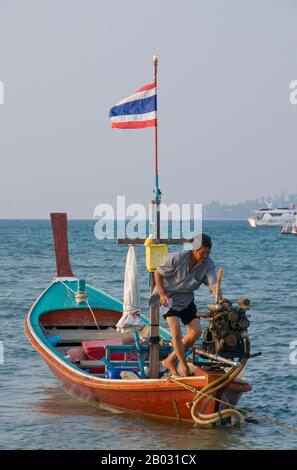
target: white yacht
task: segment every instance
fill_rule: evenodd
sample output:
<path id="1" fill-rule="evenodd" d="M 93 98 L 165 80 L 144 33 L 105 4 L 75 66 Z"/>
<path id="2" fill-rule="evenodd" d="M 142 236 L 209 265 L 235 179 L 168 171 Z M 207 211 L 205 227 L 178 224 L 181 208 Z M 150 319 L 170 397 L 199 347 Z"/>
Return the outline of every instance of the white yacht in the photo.
<path id="1" fill-rule="evenodd" d="M 296 218 L 297 212 L 293 204 L 291 207 L 279 208 L 267 208 L 255 210 L 253 215 L 247 219 L 252 227 L 262 227 L 283 226 L 289 224 L 293 224 L 296 222 Z"/>

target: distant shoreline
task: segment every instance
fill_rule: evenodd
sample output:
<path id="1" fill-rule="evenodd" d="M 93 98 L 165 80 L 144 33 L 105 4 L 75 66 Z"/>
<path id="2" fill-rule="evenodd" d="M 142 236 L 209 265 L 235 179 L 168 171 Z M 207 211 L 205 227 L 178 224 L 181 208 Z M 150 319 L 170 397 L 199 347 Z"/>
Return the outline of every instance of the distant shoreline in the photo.
<path id="1" fill-rule="evenodd" d="M 25 219 L 17 218 L 0 218 L 0 222 L 3 221 L 50 221 L 50 217 L 46 218 L 23 218 Z M 203 218 L 203 221 L 247 221 L 247 218 Z M 69 218 L 68 216 L 68 221 L 83 221 L 96 222 L 97 219 L 81 218 Z M 130 221 L 134 219 L 131 219 L 127 218 L 126 221 Z M 118 221 L 122 221 L 124 219 L 118 219 Z M 147 219 L 146 222 L 150 222 Z"/>

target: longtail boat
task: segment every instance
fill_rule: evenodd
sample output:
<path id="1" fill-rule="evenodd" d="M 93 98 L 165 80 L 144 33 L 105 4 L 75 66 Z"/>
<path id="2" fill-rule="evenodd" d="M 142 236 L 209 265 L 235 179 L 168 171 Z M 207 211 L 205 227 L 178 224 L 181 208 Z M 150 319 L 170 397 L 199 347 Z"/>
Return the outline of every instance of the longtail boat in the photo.
<path id="1" fill-rule="evenodd" d="M 123 312 L 122 302 L 87 284 L 85 286 L 86 300 L 78 303 L 77 293 L 80 293 L 81 280 L 73 276 L 69 260 L 67 236 L 67 223 L 66 214 L 52 214 L 52 223 L 55 245 L 57 268 L 57 276 L 38 298 L 27 314 L 25 320 L 25 332 L 30 342 L 45 361 L 65 391 L 77 398 L 105 408 L 129 411 L 155 417 L 167 418 L 182 421 L 192 421 L 193 408 L 195 396 L 200 391 L 204 391 L 195 412 L 196 420 L 204 422 L 212 421 L 219 411 L 220 416 L 226 414 L 226 403 L 236 404 L 242 393 L 250 391 L 252 387 L 246 381 L 230 379 L 230 370 L 226 373 L 225 366 L 215 361 L 211 363 L 199 363 L 194 376 L 171 379 L 167 377 L 152 379 L 148 378 L 122 379 L 106 378 L 106 363 L 97 359 L 102 351 L 106 354 L 109 345 L 116 345 L 114 354 L 121 355 L 121 346 L 128 345 L 130 352 L 137 351 L 133 336 L 117 332 L 115 327 Z M 161 342 L 170 344 L 170 332 L 160 326 Z M 213 394 L 212 389 L 227 379 L 228 383 L 220 388 Z M 243 364 L 231 368 L 233 375 L 239 373 Z M 149 318 L 141 314 L 141 319 L 145 326 L 149 326 Z M 73 352 L 81 351 L 81 356 L 71 357 Z M 88 345 L 93 346 L 93 357 L 89 353 Z M 122 363 L 129 367 L 129 362 L 122 359 Z M 234 408 L 228 413 L 235 414 Z M 222 403 L 216 400 L 223 397 Z M 137 370 L 134 360 L 133 367 Z"/>
<path id="2" fill-rule="evenodd" d="M 150 306 L 150 317 L 140 313 L 140 319 L 144 326 L 142 330 L 122 333 L 115 328 L 123 314 L 123 303 L 86 283 L 84 279 L 74 277 L 69 260 L 66 214 L 51 214 L 57 269 L 57 275 L 49 286 L 40 296 L 26 315 L 25 330 L 29 340 L 48 365 L 65 391 L 76 397 L 101 407 L 138 413 L 152 417 L 166 418 L 181 421 L 195 421 L 198 425 L 207 426 L 223 420 L 231 420 L 232 424 L 245 422 L 242 413 L 235 408 L 241 394 L 251 390 L 251 385 L 241 377 L 247 361 L 251 356 L 247 331 L 249 323 L 245 313 L 249 306 L 247 299 L 243 299 L 237 304 L 227 303 L 210 305 L 208 314 L 204 314 L 210 323 L 205 333 L 202 346 L 194 345 L 187 352 L 193 375 L 186 377 L 164 375 L 160 368 L 161 361 L 172 351 L 171 336 L 169 331 L 159 326 L 159 306 Z M 137 240 L 121 239 L 118 243 L 146 244 L 148 269 L 150 277 L 150 291 L 154 289 L 154 272 L 157 266 L 151 255 L 159 248 L 166 254 L 166 244 L 171 244 L 174 240 L 163 240 L 160 236 L 160 208 L 161 194 L 159 189 L 156 104 L 157 80 L 157 59 L 154 55 L 154 83 L 144 87 L 136 93 L 145 94 L 145 103 L 149 92 L 150 107 L 149 120 L 131 122 L 131 115 L 126 122 L 123 116 L 117 117 L 120 108 L 122 113 L 130 98 L 135 101 L 135 94 L 122 102 L 125 106 L 116 106 L 112 111 L 113 127 L 127 128 L 136 127 L 155 127 L 155 197 L 151 205 L 154 221 L 154 228 L 147 240 Z M 137 102 L 137 113 L 141 107 L 140 98 Z M 133 102 L 129 112 L 134 114 Z M 217 293 L 219 289 L 220 276 L 218 277 Z M 183 238 L 176 243 L 184 243 Z"/>

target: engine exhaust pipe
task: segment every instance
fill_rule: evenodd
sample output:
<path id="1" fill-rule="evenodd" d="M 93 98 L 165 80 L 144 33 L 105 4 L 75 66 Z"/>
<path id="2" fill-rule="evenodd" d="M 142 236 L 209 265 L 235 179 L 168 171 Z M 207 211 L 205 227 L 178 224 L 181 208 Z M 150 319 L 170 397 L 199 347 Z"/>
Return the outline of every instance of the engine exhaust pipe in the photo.
<path id="1" fill-rule="evenodd" d="M 215 354 L 209 353 L 197 348 L 195 348 L 195 351 L 199 356 L 204 357 L 205 357 L 214 361 L 219 362 L 232 367 L 238 367 L 242 364 L 239 362 L 231 361 L 231 360 L 224 358 L 217 354 Z"/>

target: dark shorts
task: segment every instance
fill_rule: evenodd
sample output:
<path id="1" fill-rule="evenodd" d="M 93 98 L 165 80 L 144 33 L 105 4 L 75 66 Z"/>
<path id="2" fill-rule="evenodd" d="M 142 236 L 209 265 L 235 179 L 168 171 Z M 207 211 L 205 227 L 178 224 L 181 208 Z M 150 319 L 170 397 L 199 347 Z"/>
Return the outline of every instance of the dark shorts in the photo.
<path id="1" fill-rule="evenodd" d="M 197 309 L 195 304 L 194 301 L 190 301 L 192 302 L 184 309 L 180 311 L 174 310 L 175 309 L 170 309 L 167 313 L 163 315 L 164 320 L 165 319 L 169 317 L 176 317 L 180 318 L 184 325 L 190 323 L 193 319 L 197 318 L 196 313 Z"/>

